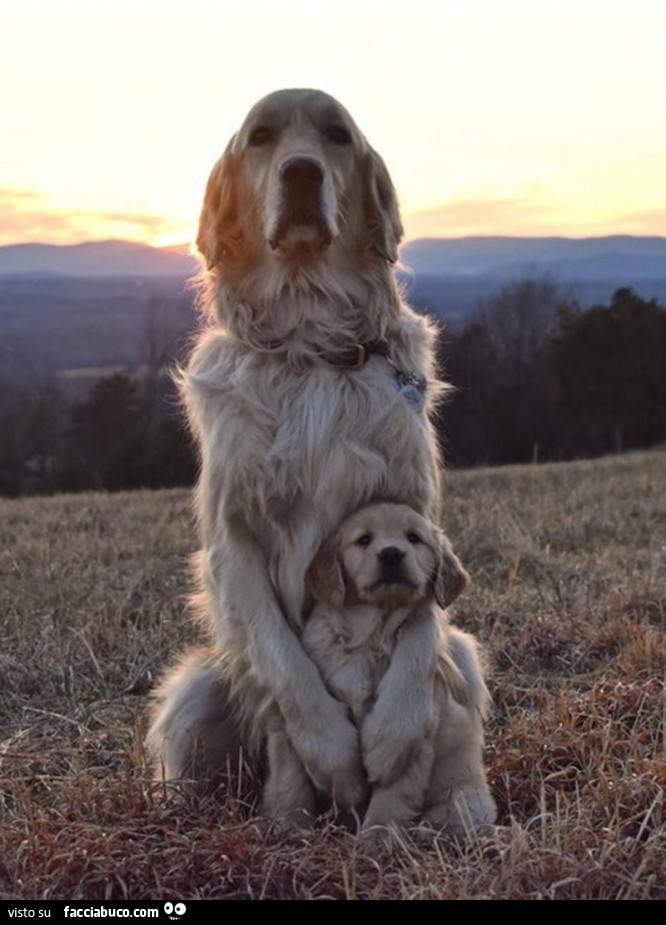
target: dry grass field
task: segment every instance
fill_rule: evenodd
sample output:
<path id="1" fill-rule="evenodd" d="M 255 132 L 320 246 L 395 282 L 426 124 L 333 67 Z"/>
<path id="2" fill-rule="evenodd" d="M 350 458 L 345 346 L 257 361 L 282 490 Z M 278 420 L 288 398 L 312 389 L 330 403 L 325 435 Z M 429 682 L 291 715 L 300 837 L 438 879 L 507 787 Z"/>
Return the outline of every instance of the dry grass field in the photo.
<path id="1" fill-rule="evenodd" d="M 369 857 L 351 834 L 325 818 L 311 835 L 277 833 L 257 816 L 248 780 L 204 803 L 151 783 L 142 747 L 147 693 L 162 669 L 197 632 L 186 617 L 187 557 L 196 544 L 186 490 L 0 501 L 0 898 L 228 898 L 239 899 L 666 898 L 664 635 L 666 607 L 666 451 L 577 463 L 452 472 L 447 477 L 447 529 L 475 581 L 455 607 L 455 622 L 481 637 L 488 655 L 494 712 L 488 731 L 487 765 L 502 824 L 496 834 L 460 846 L 432 833 L 414 829 L 390 855 Z"/>

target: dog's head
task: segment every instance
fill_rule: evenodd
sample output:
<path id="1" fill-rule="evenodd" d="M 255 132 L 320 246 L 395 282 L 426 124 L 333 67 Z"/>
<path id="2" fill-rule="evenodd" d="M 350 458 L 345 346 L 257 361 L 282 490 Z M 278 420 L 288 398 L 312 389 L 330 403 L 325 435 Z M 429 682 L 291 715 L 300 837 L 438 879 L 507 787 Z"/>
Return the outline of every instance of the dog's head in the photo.
<path id="1" fill-rule="evenodd" d="M 388 171 L 379 155 L 372 149 L 346 110 L 332 97 L 318 90 L 280 90 L 260 100 L 252 109 L 210 175 L 201 214 L 197 243 L 209 269 L 215 269 L 231 280 L 264 260 L 294 267 L 312 265 L 335 249 L 362 258 L 395 262 L 402 230 L 394 190 Z"/>
<path id="2" fill-rule="evenodd" d="M 322 546 L 310 565 L 306 577 L 306 583 L 314 598 L 335 607 L 362 602 L 373 604 L 387 610 L 434 598 L 445 609 L 464 590 L 469 577 L 454 553 L 446 536 L 427 520 L 405 505 L 380 502 L 363 508 L 348 518 Z"/>

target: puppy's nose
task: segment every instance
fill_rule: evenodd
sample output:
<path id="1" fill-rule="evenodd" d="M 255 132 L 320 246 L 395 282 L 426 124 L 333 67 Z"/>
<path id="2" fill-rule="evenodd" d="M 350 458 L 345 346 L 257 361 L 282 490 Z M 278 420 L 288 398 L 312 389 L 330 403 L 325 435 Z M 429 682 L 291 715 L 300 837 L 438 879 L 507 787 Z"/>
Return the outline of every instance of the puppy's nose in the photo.
<path id="1" fill-rule="evenodd" d="M 405 552 L 396 547 L 386 547 L 378 553 L 378 557 L 383 566 L 388 567 L 395 567 L 400 565 L 405 556 Z"/>
<path id="2" fill-rule="evenodd" d="M 318 160 L 309 156 L 295 155 L 286 159 L 281 166 L 280 175 L 283 182 L 291 186 L 321 186 L 324 178 L 323 167 Z"/>

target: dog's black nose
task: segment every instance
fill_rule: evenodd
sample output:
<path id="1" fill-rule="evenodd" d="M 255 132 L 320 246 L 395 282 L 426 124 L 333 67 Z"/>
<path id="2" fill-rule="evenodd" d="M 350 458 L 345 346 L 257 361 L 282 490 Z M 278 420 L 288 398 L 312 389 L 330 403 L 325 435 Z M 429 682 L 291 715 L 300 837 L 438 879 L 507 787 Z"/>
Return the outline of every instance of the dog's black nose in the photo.
<path id="1" fill-rule="evenodd" d="M 395 567 L 400 565 L 405 556 L 405 552 L 396 547 L 386 547 L 378 553 L 378 557 L 383 566 L 388 567 Z"/>
<path id="2" fill-rule="evenodd" d="M 323 168 L 320 162 L 316 159 L 312 157 L 299 155 L 294 155 L 286 160 L 281 166 L 280 175 L 283 182 L 289 185 L 304 186 L 319 186 L 323 183 L 324 175 Z"/>

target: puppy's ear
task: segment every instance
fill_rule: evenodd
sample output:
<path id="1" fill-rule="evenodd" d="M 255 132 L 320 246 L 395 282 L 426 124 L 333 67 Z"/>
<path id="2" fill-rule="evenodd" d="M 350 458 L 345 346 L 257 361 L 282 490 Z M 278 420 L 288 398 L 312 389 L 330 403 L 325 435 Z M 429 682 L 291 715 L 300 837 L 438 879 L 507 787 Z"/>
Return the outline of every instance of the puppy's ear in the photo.
<path id="1" fill-rule="evenodd" d="M 391 263 L 396 263 L 398 256 L 398 246 L 403 234 L 403 230 L 395 190 L 384 161 L 375 150 L 369 147 L 364 166 L 365 175 L 364 210 L 369 245 L 372 251 Z"/>
<path id="2" fill-rule="evenodd" d="M 433 590 L 436 601 L 443 608 L 447 607 L 464 591 L 470 580 L 468 574 L 455 554 L 448 539 L 442 531 L 438 531 L 438 560 L 433 579 Z"/>
<path id="3" fill-rule="evenodd" d="M 342 607 L 345 597 L 345 584 L 341 564 L 339 560 L 339 545 L 337 537 L 333 536 L 326 540 L 317 553 L 307 570 L 305 579 L 306 587 L 316 600 L 334 607 Z"/>
<path id="4" fill-rule="evenodd" d="M 197 246 L 205 260 L 209 270 L 222 262 L 226 254 L 232 251 L 240 236 L 239 212 L 238 208 L 236 184 L 236 170 L 231 153 L 233 137 L 222 156 L 215 165 L 208 180 L 201 212 L 196 242 Z"/>

